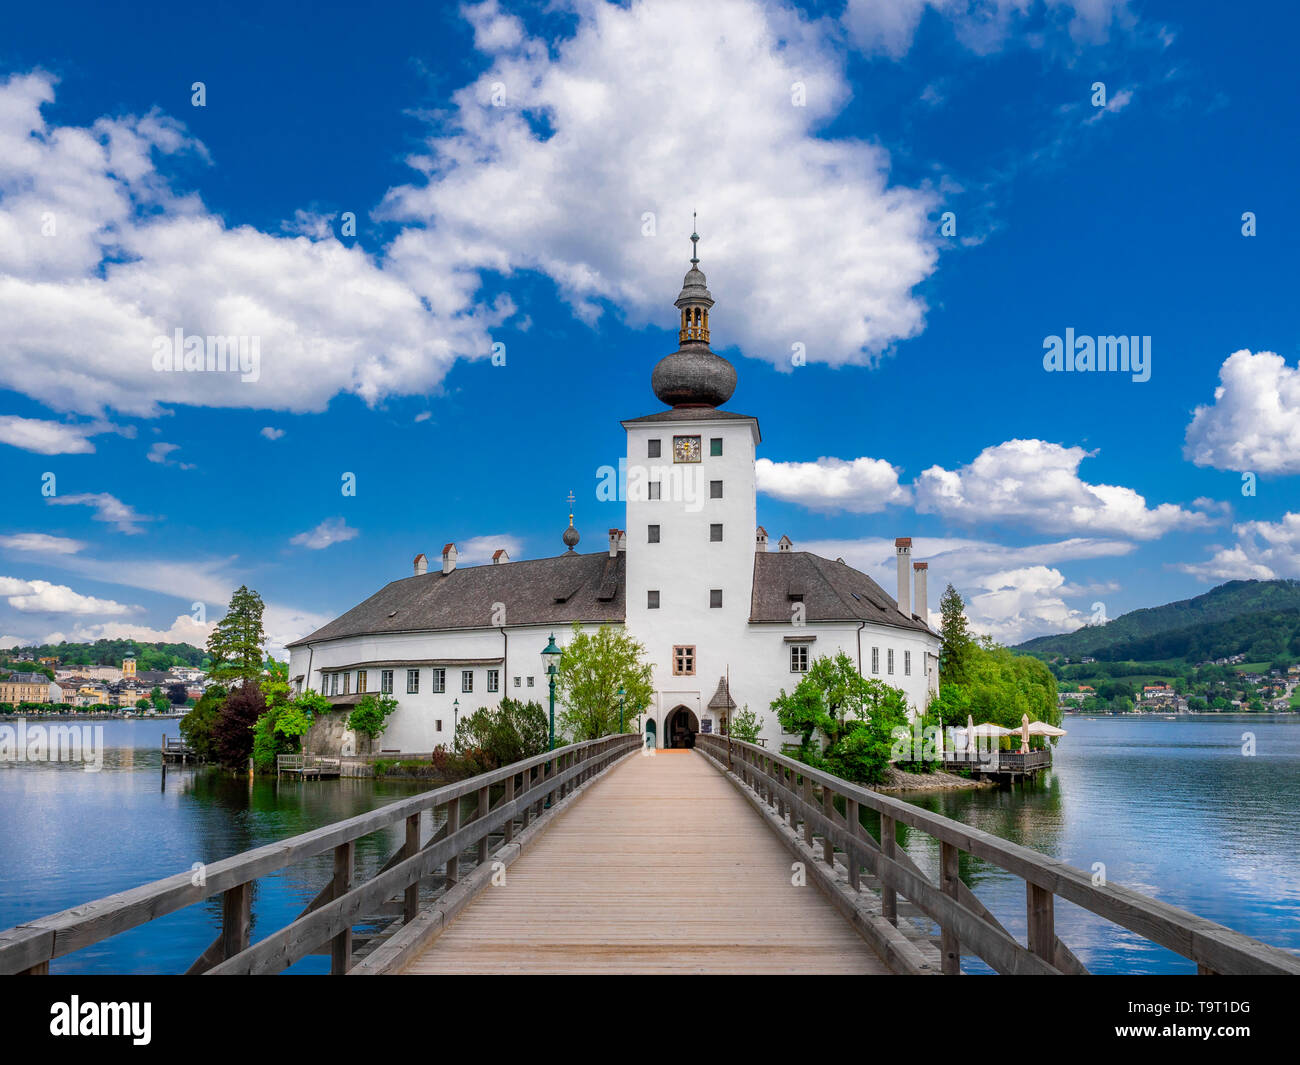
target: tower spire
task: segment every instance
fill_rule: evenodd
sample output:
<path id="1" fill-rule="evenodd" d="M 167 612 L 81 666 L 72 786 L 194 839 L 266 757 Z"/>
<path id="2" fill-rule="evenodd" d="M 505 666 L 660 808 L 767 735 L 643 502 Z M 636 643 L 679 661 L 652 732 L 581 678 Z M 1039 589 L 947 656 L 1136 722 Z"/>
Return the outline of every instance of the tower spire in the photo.
<path id="1" fill-rule="evenodd" d="M 698 242 L 700 238 L 697 230 L 696 219 L 696 212 L 693 210 L 693 230 L 690 239 L 693 245 L 692 257 L 690 260 L 692 266 L 698 266 L 699 261 L 698 254 Z"/>

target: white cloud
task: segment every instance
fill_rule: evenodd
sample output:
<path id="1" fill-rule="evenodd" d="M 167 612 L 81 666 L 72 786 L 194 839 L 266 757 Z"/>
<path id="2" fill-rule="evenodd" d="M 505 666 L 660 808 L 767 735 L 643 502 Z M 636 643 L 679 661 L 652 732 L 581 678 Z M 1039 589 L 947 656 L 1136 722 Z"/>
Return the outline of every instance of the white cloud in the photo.
<path id="1" fill-rule="evenodd" d="M 162 442 L 156 442 L 151 447 L 147 455 L 148 461 L 159 464 L 177 466 L 182 469 L 188 470 L 196 468 L 194 464 L 174 461 L 169 458 L 172 453 L 180 449 L 180 445 Z"/>
<path id="2" fill-rule="evenodd" d="M 0 386 L 19 390 L 55 409 L 99 414 L 109 407 L 131 415 L 156 416 L 165 403 L 320 411 L 337 392 L 354 393 L 370 403 L 392 394 L 429 394 L 455 359 L 488 352 L 488 330 L 513 308 L 505 301 L 497 312 L 474 307 L 478 275 L 459 272 L 432 314 L 399 274 L 361 250 L 335 240 L 266 234 L 247 226 L 229 228 L 195 196 L 176 193 L 157 165 L 166 156 L 205 154 L 177 122 L 157 114 L 100 119 L 88 128 L 50 126 L 40 109 L 54 99 L 53 79 L 40 72 L 0 80 L 0 318 Z M 255 383 L 230 373 L 160 372 L 153 368 L 153 342 L 179 329 L 186 335 L 257 337 L 261 372 Z"/>
<path id="3" fill-rule="evenodd" d="M 843 20 L 854 44 L 868 54 L 881 54 L 897 59 L 908 53 L 923 16 L 929 11 L 947 20 L 960 44 L 979 55 L 992 54 L 1013 40 L 1032 46 L 1042 46 L 1048 37 L 1033 28 L 1031 19 L 1045 12 L 1048 30 L 1065 30 L 1075 42 L 1098 43 L 1106 40 L 1113 25 L 1126 26 L 1132 23 L 1126 0 L 1041 0 L 982 0 L 978 4 L 969 0 L 848 0 Z"/>
<path id="4" fill-rule="evenodd" d="M 990 634 L 1001 643 L 1013 645 L 1037 635 L 1073 631 L 1089 621 L 1088 615 L 1067 605 L 1063 597 L 1067 590 L 1065 578 L 1058 570 L 1040 565 L 988 574 L 979 583 L 984 590 L 969 596 L 965 610 L 974 631 Z"/>
<path id="5" fill-rule="evenodd" d="M 938 626 L 938 602 L 946 585 L 952 583 L 968 601 L 967 616 L 977 632 L 990 634 L 1002 642 L 1015 644 L 1038 635 L 1068 631 L 1087 621 L 1093 596 L 1115 589 L 1115 581 L 1107 580 L 1080 585 L 1070 584 L 1055 565 L 1123 556 L 1135 551 L 1135 545 L 1121 540 L 1078 538 L 1013 547 L 986 541 L 948 537 L 913 537 L 912 559 L 929 562 L 927 588 L 931 626 Z M 795 544 L 796 550 L 807 550 L 827 558 L 839 558 L 869 574 L 892 598 L 897 590 L 896 559 L 893 539 L 872 538 L 857 540 L 818 540 Z M 1069 606 L 1065 600 L 1085 597 L 1084 610 Z"/>
<path id="6" fill-rule="evenodd" d="M 1241 350 L 1230 355 L 1221 366 L 1213 404 L 1197 406 L 1186 432 L 1184 456 L 1195 464 L 1231 471 L 1276 474 L 1300 474 L 1300 368 L 1288 367 L 1284 358 L 1276 353 Z"/>
<path id="7" fill-rule="evenodd" d="M 851 513 L 875 513 L 893 505 L 907 504 L 911 498 L 908 490 L 899 484 L 897 469 L 882 459 L 858 458 L 850 461 L 823 457 L 814 462 L 776 462 L 759 458 L 756 463 L 757 489 L 767 495 L 820 511 L 847 511 Z"/>
<path id="8" fill-rule="evenodd" d="M 124 503 L 109 493 L 81 493 L 72 495 L 47 497 L 47 503 L 54 505 L 85 505 L 95 508 L 94 520 L 110 524 L 118 531 L 129 534 L 143 533 L 142 523 L 154 520 L 151 516 L 140 515 L 129 505 Z"/>
<path id="9" fill-rule="evenodd" d="M 922 513 L 933 513 L 953 521 L 969 524 L 1010 521 L 1048 533 L 1078 533 L 1152 539 L 1174 530 L 1209 527 L 1211 520 L 1204 514 L 1167 503 L 1148 508 L 1144 497 L 1128 487 L 1085 483 L 1078 475 L 1079 464 L 1094 452 L 1035 439 L 1009 441 L 984 449 L 973 462 L 954 471 L 935 465 L 924 471 L 915 483 L 916 509 Z"/>
<path id="10" fill-rule="evenodd" d="M 1091 108 L 1092 112 L 1085 121 L 1085 125 L 1092 125 L 1099 121 L 1108 113 L 1117 113 L 1123 110 L 1132 100 L 1134 94 L 1133 90 L 1123 88 L 1107 98 L 1106 102 L 1103 106 Z"/>
<path id="11" fill-rule="evenodd" d="M 491 69 L 453 96 L 454 116 L 429 141 L 427 154 L 409 160 L 428 180 L 391 190 L 382 215 L 414 226 L 395 239 L 389 258 L 436 308 L 461 296 L 457 270 L 537 270 L 550 277 L 581 317 L 594 321 L 609 300 L 634 323 L 673 323 L 672 302 L 687 264 L 692 208 L 698 208 L 702 264 L 718 303 L 712 323 L 715 347 L 738 343 L 747 354 L 789 369 L 793 343 L 805 344 L 807 359 L 833 364 L 868 363 L 896 341 L 921 332 L 926 308 L 913 289 L 933 272 L 937 257 L 930 214 L 939 200 L 936 190 L 889 184 L 889 155 L 875 143 L 818 135 L 852 97 L 839 57 L 825 41 L 825 25 L 806 22 L 785 8 L 767 9 L 750 0 L 668 0 L 624 6 L 596 1 L 581 4 L 574 36 L 553 43 L 502 28 L 495 5 L 466 8 L 480 39 L 496 53 Z M 796 84 L 806 93 L 806 106 L 792 105 Z M 505 106 L 492 106 L 495 85 L 504 91 Z M 646 214 L 654 215 L 654 236 L 643 235 Z"/>
<path id="12" fill-rule="evenodd" d="M 260 434 L 268 440 L 275 441 L 284 437 L 286 431 L 268 426 L 260 429 Z"/>
<path id="13" fill-rule="evenodd" d="M 1279 522 L 1251 521 L 1234 525 L 1233 532 L 1238 541 L 1231 547 L 1216 546 L 1212 559 L 1201 563 L 1180 564 L 1175 568 L 1209 581 L 1214 580 L 1300 578 L 1300 513 L 1286 512 Z"/>
<path id="14" fill-rule="evenodd" d="M 24 418 L 16 416 L 0 416 L 0 442 L 35 453 L 48 455 L 67 454 L 88 454 L 96 452 L 88 437 L 110 431 L 114 428 L 98 422 L 77 424 L 47 420 Z"/>
<path id="15" fill-rule="evenodd" d="M 353 539 L 359 534 L 358 530 L 348 526 L 343 518 L 326 519 L 313 529 L 296 535 L 290 539 L 289 543 L 315 550 L 323 549 L 335 544 Z"/>
<path id="16" fill-rule="evenodd" d="M 204 647 L 215 623 L 199 624 L 191 615 L 183 614 L 176 617 L 169 629 L 159 629 L 140 624 L 125 622 L 108 622 L 78 625 L 68 632 L 56 632 L 47 634 L 40 642 L 45 643 L 58 643 L 64 640 L 75 642 L 92 642 L 99 639 L 132 639 L 143 642 L 189 643 L 194 646 Z"/>
<path id="17" fill-rule="evenodd" d="M 83 550 L 86 545 L 83 541 L 41 533 L 18 533 L 0 536 L 0 547 L 9 550 L 53 555 L 74 554 Z"/>
<path id="18" fill-rule="evenodd" d="M 492 554 L 498 549 L 504 548 L 512 560 L 520 560 L 523 552 L 523 541 L 518 537 L 508 534 L 500 533 L 474 537 L 456 542 L 458 557 L 458 565 L 476 565 L 490 562 Z"/>
<path id="19" fill-rule="evenodd" d="M 56 585 L 43 580 L 27 580 L 0 575 L 0 596 L 5 598 L 9 606 L 23 613 L 118 615 L 130 613 L 138 608 L 107 600 L 83 595 L 64 585 Z"/>

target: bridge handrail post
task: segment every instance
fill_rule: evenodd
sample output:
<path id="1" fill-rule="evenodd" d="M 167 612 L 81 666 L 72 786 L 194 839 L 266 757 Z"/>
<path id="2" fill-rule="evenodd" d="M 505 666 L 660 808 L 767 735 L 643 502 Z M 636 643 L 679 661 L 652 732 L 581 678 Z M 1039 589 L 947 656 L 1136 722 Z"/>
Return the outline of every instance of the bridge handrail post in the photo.
<path id="1" fill-rule="evenodd" d="M 896 823 L 894 818 L 881 812 L 880 817 L 880 844 L 883 855 L 888 859 L 895 859 L 897 846 Z M 881 901 L 882 917 L 897 926 L 897 894 L 894 888 L 887 885 L 882 878 L 881 885 Z"/>
<path id="2" fill-rule="evenodd" d="M 420 849 L 420 814 L 416 813 L 406 817 L 403 857 L 409 858 L 415 855 Z M 418 913 L 419 905 L 419 885 L 417 881 L 406 889 L 404 900 L 404 921 L 408 923 L 413 921 Z"/>
<path id="3" fill-rule="evenodd" d="M 335 848 L 333 860 L 334 872 L 332 883 L 332 898 L 341 898 L 352 889 L 354 872 L 355 840 L 349 840 Z M 331 940 L 331 975 L 345 975 L 352 964 L 352 929 L 349 925 Z M 418 907 L 418 882 L 411 886 L 416 894 Z M 407 912 L 412 913 L 410 906 L 408 889 Z M 417 819 L 416 839 L 418 844 L 418 814 Z M 412 920 L 414 916 L 407 916 L 406 921 Z M 408 844 L 410 838 L 408 818 Z"/>
<path id="4" fill-rule="evenodd" d="M 955 901 L 959 899 L 959 890 L 957 884 L 959 877 L 959 849 L 951 843 L 940 842 L 940 886 L 942 893 Z M 955 929 L 946 921 L 941 923 L 941 960 L 943 975 L 960 975 L 960 941 Z"/>

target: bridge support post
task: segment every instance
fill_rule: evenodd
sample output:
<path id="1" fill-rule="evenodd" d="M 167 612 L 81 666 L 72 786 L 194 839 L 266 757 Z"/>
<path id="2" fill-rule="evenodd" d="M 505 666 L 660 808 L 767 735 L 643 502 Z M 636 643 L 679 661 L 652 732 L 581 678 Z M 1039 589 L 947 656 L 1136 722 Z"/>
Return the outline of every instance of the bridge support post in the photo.
<path id="1" fill-rule="evenodd" d="M 1054 898 L 1052 892 L 1027 881 L 1027 944 L 1029 950 L 1051 965 L 1055 965 Z"/>
<path id="2" fill-rule="evenodd" d="M 248 948 L 251 920 L 251 901 L 250 884 L 246 882 L 237 885 L 225 891 L 222 896 L 222 960 L 227 960 Z"/>
<path id="3" fill-rule="evenodd" d="M 846 798 L 846 807 L 845 816 L 849 835 L 861 836 L 863 831 L 860 819 L 860 808 L 857 799 Z M 846 850 L 846 862 L 848 866 L 850 887 L 856 891 L 860 890 L 860 870 L 859 861 L 851 850 Z"/>
<path id="4" fill-rule="evenodd" d="M 460 798 L 454 798 L 447 805 L 447 833 L 449 838 L 460 830 Z M 459 881 L 459 854 L 454 854 L 446 861 L 445 874 L 449 886 Z"/>
<path id="5" fill-rule="evenodd" d="M 406 819 L 403 858 L 410 858 L 420 850 L 419 833 L 420 814 L 413 814 Z M 404 897 L 404 922 L 409 923 L 416 918 L 419 908 L 419 885 L 418 881 L 407 887 Z"/>
<path id="6" fill-rule="evenodd" d="M 885 857 L 892 860 L 896 854 L 896 819 L 883 814 L 880 816 L 881 850 Z M 882 917 L 897 926 L 897 897 L 895 889 L 886 885 L 882 875 L 881 880 L 881 897 Z"/>
<path id="7" fill-rule="evenodd" d="M 333 865 L 332 898 L 338 899 L 351 890 L 353 885 L 355 841 L 351 840 L 334 848 Z M 331 943 L 331 975 L 345 975 L 351 966 L 352 954 L 352 928 L 348 927 L 334 937 Z M 418 815 L 416 816 L 417 825 L 416 838 L 418 848 Z M 413 887 L 418 896 L 418 881 Z M 409 818 L 408 820 L 408 845 L 410 840 Z M 410 892 L 408 888 L 408 908 Z"/>
<path id="8" fill-rule="evenodd" d="M 940 888 L 944 894 L 955 900 L 959 900 L 959 850 L 955 845 L 941 841 L 940 870 Z M 941 929 L 941 955 L 942 971 L 944 975 L 960 975 L 960 942 L 956 930 L 945 925 Z"/>

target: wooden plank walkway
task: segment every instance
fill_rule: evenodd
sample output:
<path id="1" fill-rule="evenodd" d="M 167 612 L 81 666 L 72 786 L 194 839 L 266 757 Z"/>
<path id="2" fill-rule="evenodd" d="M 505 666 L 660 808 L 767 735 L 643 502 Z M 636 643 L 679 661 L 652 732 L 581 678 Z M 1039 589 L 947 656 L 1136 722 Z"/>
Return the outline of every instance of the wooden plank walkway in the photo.
<path id="1" fill-rule="evenodd" d="M 634 755 L 599 781 L 508 869 L 506 885 L 486 888 L 406 972 L 411 974 L 574 973 L 889 973 L 888 969 L 813 885 L 793 886 L 790 855 L 730 783 L 696 751 L 659 752 L 653 757 Z"/>

